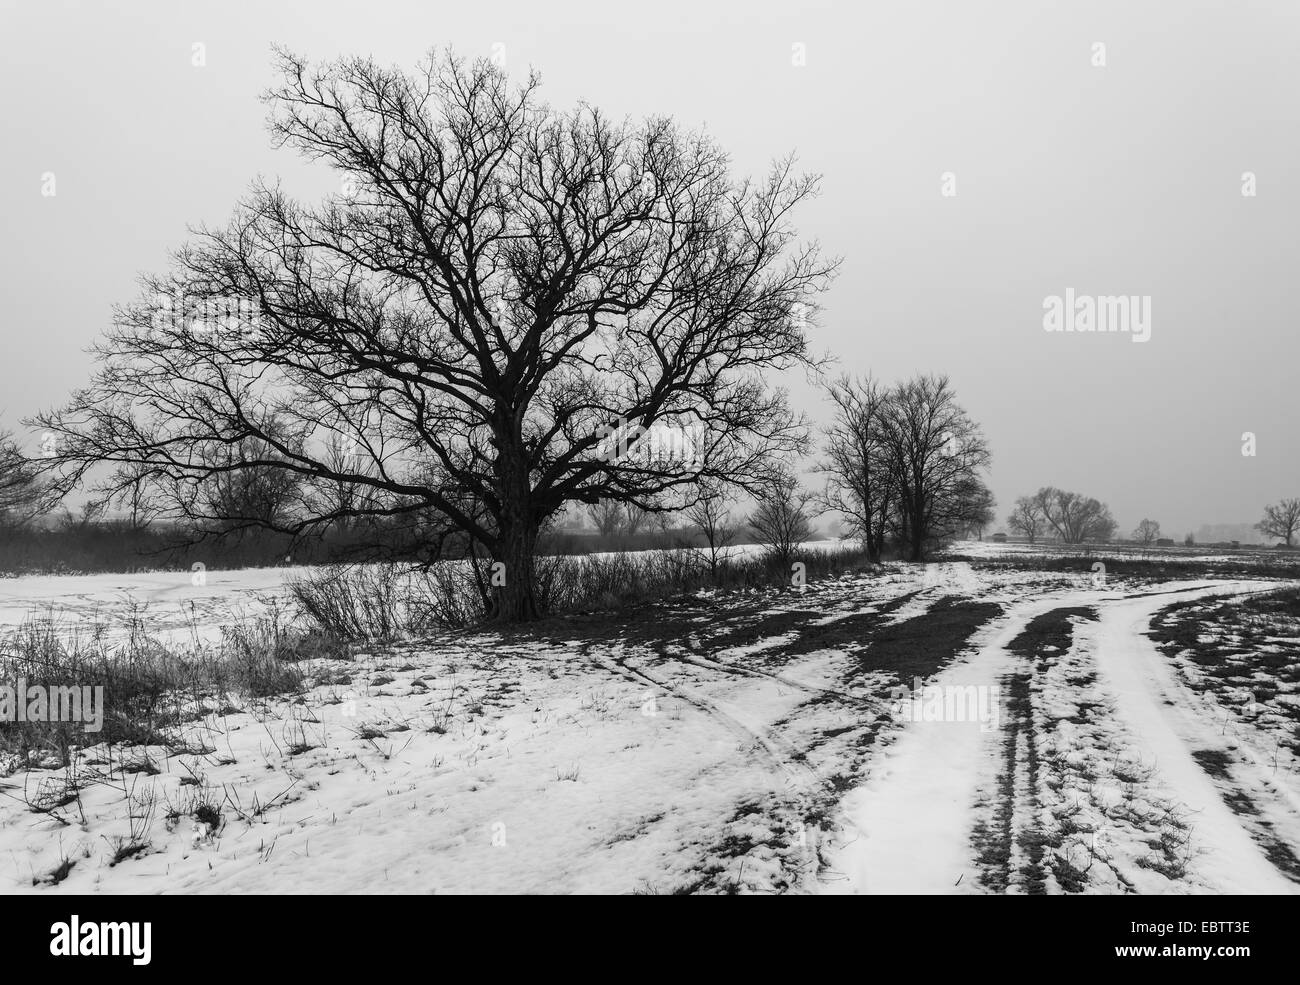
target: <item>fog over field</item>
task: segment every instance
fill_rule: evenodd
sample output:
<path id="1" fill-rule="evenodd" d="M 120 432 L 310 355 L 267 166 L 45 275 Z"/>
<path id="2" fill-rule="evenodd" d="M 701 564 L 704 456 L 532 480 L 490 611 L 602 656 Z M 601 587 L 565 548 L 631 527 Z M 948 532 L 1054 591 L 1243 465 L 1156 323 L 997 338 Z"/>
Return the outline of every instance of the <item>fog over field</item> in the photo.
<path id="1" fill-rule="evenodd" d="M 773 157 L 796 151 L 802 168 L 825 175 L 821 197 L 807 204 L 798 224 L 845 263 L 810 337 L 848 370 L 895 379 L 916 371 L 947 372 L 995 451 L 990 484 L 1001 504 L 1046 484 L 1081 489 L 1110 503 L 1125 529 L 1152 515 L 1180 537 L 1204 524 L 1254 524 L 1262 507 L 1300 485 L 1293 426 L 1300 399 L 1285 379 L 1299 357 L 1286 288 L 1300 257 L 1294 235 L 1300 143 L 1291 96 L 1298 11 L 1290 4 L 1169 4 L 752 3 L 741 17 L 726 5 L 668 2 L 651 17 L 586 1 L 545 8 L 509 0 L 487 7 L 385 2 L 361 15 L 350 3 L 278 3 L 256 9 L 209 3 L 11 4 L 0 73 L 11 130 L 22 135 L 0 162 L 6 234 L 0 244 L 0 294 L 10 327 L 0 381 L 3 426 L 57 403 L 89 373 L 85 347 L 110 323 L 112 305 L 132 300 L 136 274 L 160 269 L 192 223 L 222 223 L 255 174 L 276 175 L 307 201 L 338 189 L 334 175 L 270 147 L 256 96 L 275 81 L 269 46 L 281 42 L 311 58 L 367 53 L 383 64 L 411 65 L 432 46 L 454 45 L 465 56 L 502 54 L 511 73 L 541 72 L 546 98 L 563 107 L 585 99 L 615 117 L 668 114 L 686 128 L 708 127 L 744 174 L 760 174 Z M 1044 332 L 1044 301 L 1070 289 L 1081 295 L 1150 297 L 1151 339 Z M 831 414 L 820 388 L 789 373 L 798 404 L 823 421 Z M 40 196 L 42 173 L 58 176 L 58 198 Z M 1258 436 L 1257 455 L 1242 457 L 1243 432 Z M 194 42 L 206 44 L 206 66 L 191 65 Z M 1096 42 L 1105 44 L 1105 67 L 1093 66 Z M 805 64 L 793 67 L 793 44 L 804 44 Z M 1243 173 L 1255 176 L 1254 195 L 1243 195 Z M 957 194 L 940 194 L 949 172 Z"/>

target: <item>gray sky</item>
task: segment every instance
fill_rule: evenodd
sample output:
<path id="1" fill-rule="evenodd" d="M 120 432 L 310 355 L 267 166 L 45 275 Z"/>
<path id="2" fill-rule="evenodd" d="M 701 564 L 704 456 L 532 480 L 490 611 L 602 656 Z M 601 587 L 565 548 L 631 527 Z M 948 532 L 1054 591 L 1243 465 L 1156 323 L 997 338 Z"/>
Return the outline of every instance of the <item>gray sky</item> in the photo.
<path id="1" fill-rule="evenodd" d="M 223 221 L 254 174 L 283 175 L 290 190 L 310 200 L 337 189 L 286 151 L 272 152 L 257 95 L 271 82 L 269 46 L 278 41 L 314 59 L 355 52 L 411 66 L 432 45 L 485 56 L 502 43 L 511 73 L 540 69 L 545 97 L 559 107 L 584 99 L 616 115 L 671 114 L 688 127 L 703 126 L 733 154 L 738 172 L 761 173 L 770 159 L 795 149 L 804 168 L 825 174 L 823 196 L 796 217 L 802 232 L 845 260 L 813 340 L 850 370 L 893 379 L 919 371 L 948 372 L 969 412 L 983 424 L 994 454 L 991 482 L 1003 518 L 1016 496 L 1053 483 L 1107 500 L 1125 533 L 1146 515 L 1178 535 L 1203 523 L 1257 521 L 1265 502 L 1300 494 L 1300 392 L 1291 381 L 1300 352 L 1289 295 L 1300 254 L 1295 228 L 1300 200 L 1300 5 L 1292 3 L 966 3 L 575 2 L 413 3 L 62 3 L 1 0 L 4 151 L 0 156 L 0 298 L 5 316 L 0 362 L 0 428 L 63 400 L 91 371 L 84 349 L 109 322 L 111 304 L 131 299 L 139 271 L 160 269 L 191 223 Z M 1080 295 L 1150 296 L 1151 339 L 1139 344 L 1127 334 L 1045 333 L 1043 300 L 1070 288 Z M 824 418 L 820 395 L 800 379 L 790 381 L 797 404 Z M 1257 434 L 1257 456 L 1241 455 L 1244 431 Z M 1242 196 L 1244 171 L 1256 174 L 1257 196 Z M 57 195 L 41 196 L 43 173 L 54 172 Z M 943 173 L 955 175 L 956 196 L 941 195 Z M 806 45 L 806 65 L 792 66 L 793 44 Z M 205 45 L 206 66 L 191 65 L 194 43 Z M 1095 67 L 1094 42 L 1105 44 L 1105 67 Z"/>

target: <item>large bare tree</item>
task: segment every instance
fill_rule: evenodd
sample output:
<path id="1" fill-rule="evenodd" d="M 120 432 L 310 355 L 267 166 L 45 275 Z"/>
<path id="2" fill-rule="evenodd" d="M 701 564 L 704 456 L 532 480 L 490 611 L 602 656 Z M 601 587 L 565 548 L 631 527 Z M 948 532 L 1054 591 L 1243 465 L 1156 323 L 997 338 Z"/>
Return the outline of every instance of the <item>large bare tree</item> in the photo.
<path id="1" fill-rule="evenodd" d="M 215 476 L 266 469 L 294 475 L 300 507 L 257 522 L 297 534 L 359 511 L 379 517 L 431 510 L 467 536 L 475 555 L 494 561 L 489 611 L 504 621 L 536 617 L 534 554 L 539 529 L 568 504 L 613 500 L 659 510 L 683 507 L 701 479 L 717 478 L 754 490 L 772 460 L 802 447 L 806 426 L 760 375 L 813 363 L 804 331 L 835 265 L 796 238 L 790 215 L 818 186 L 783 159 L 760 181 L 734 179 L 725 153 L 704 135 L 682 132 L 670 120 L 614 121 L 587 104 L 563 113 L 540 102 L 535 75 L 515 87 L 490 63 L 434 54 L 413 74 L 352 57 L 315 68 L 288 52 L 280 54 L 281 83 L 268 95 L 271 129 L 281 143 L 337 172 L 341 194 L 315 207 L 294 201 L 277 185 L 258 181 L 225 228 L 199 229 L 168 274 L 146 278 L 142 300 L 123 308 L 98 351 L 97 375 L 64 408 L 39 415 L 36 423 L 60 436 L 57 455 L 47 464 L 62 490 L 109 472 L 95 489 L 108 496 L 140 465 L 191 493 L 181 503 L 203 503 L 198 491 Z M 641 439 L 658 427 L 692 435 L 681 456 L 637 454 Z M 365 490 L 365 497 L 330 507 L 320 490 L 343 483 Z M 340 440 L 359 451 L 348 465 L 326 450 Z M 218 450 L 257 446 L 268 450 L 261 457 L 221 455 Z"/>

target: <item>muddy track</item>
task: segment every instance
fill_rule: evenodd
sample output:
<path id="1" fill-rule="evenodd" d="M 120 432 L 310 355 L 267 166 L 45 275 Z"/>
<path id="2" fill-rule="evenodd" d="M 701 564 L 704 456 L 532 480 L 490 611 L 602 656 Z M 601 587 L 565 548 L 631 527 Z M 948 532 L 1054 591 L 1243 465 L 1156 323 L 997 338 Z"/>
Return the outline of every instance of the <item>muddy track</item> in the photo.
<path id="1" fill-rule="evenodd" d="M 792 880 L 802 892 L 817 891 L 817 876 L 829 860 L 821 855 L 821 834 L 843 793 L 852 785 L 879 732 L 894 725 L 887 698 L 866 688 L 861 675 L 882 670 L 906 685 L 937 672 L 968 646 L 971 637 L 1003 609 L 997 603 L 974 603 L 952 598 L 938 597 L 924 614 L 896 621 L 890 617 L 919 594 L 914 591 L 885 601 L 834 599 L 846 608 L 751 609 L 758 626 L 737 626 L 734 620 L 714 631 L 695 622 L 690 636 L 667 639 L 661 628 L 633 644 L 625 634 L 613 648 L 583 642 L 582 651 L 605 670 L 673 696 L 708 715 L 766 759 L 783 792 L 766 812 L 797 817 L 801 850 Z M 857 734 L 851 765 L 830 775 L 821 775 L 809 765 L 809 754 L 821 740 L 814 737 L 812 746 L 790 742 L 780 733 L 796 724 L 797 712 L 779 721 L 757 725 L 700 693 L 700 689 L 680 680 L 684 666 L 722 677 L 772 682 L 809 696 L 802 708 L 832 701 L 852 711 L 858 723 L 835 731 L 835 737 L 850 730 Z M 841 686 L 822 686 L 801 681 L 784 670 L 796 660 L 827 650 L 847 656 L 847 676 Z M 753 653 L 737 652 L 779 628 L 781 641 Z"/>
<path id="2" fill-rule="evenodd" d="M 1198 718 L 1144 633 L 1153 615 L 1173 597 L 1259 591 L 1256 583 L 1201 583 L 1118 593 L 1099 585 L 1016 602 L 979 632 L 976 651 L 934 676 L 935 683 L 954 692 L 986 687 L 1000 695 L 1001 719 L 992 730 L 955 718 L 910 722 L 871 765 L 869 778 L 844 800 L 854 824 L 843 831 L 833 868 L 844 877 L 830 891 L 902 893 L 989 892 L 997 893 L 1293 891 L 1298 812 L 1283 817 L 1279 807 L 1254 817 L 1263 780 L 1240 753 L 1218 779 L 1222 792 L 1206 780 L 1203 767 L 1212 760 L 1193 751 L 1218 745 L 1202 711 Z M 1240 782 L 1247 772 L 1257 781 L 1253 787 Z"/>
<path id="3" fill-rule="evenodd" d="M 1159 778 L 1186 807 L 1191 850 L 1187 857 L 1185 879 L 1210 891 L 1296 893 L 1294 847 L 1300 843 L 1300 819 L 1290 778 L 1276 777 L 1249 752 L 1249 745 L 1228 737 L 1207 705 L 1179 679 L 1167 656 L 1159 652 L 1149 636 L 1154 619 L 1166 607 L 1156 598 L 1122 600 L 1105 608 L 1091 640 L 1096 650 L 1100 675 L 1116 698 L 1115 714 L 1130 725 L 1136 742 L 1148 753 Z M 1268 584 L 1240 583 L 1200 586 L 1201 599 L 1228 596 L 1243 599 L 1259 594 Z M 1251 810 L 1269 815 L 1260 819 Z"/>
<path id="4" fill-rule="evenodd" d="M 1068 890 L 1084 886 L 1063 867 L 1063 860 L 1052 850 L 1061 846 L 1060 834 L 1051 832 L 1045 821 L 1041 788 L 1044 773 L 1040 752 L 1039 726 L 1035 714 L 1034 681 L 1073 645 L 1074 619 L 1096 619 L 1096 609 L 1083 606 L 1062 606 L 1032 618 L 1021 633 L 1008 644 L 1007 650 L 1019 658 L 1019 668 L 1002 677 L 1002 690 L 1005 695 L 1005 713 L 994 802 L 990 817 L 977 820 L 973 832 L 979 883 L 992 893 L 1005 893 L 1012 889 L 1028 895 L 1046 895 L 1051 875 Z"/>
<path id="5" fill-rule="evenodd" d="M 1176 683 L 1146 634 L 1155 613 L 1223 591 L 1258 591 L 1246 583 L 1152 585 L 1120 592 L 1100 586 L 1055 590 L 1040 586 L 995 600 L 912 591 L 882 598 L 874 586 L 834 583 L 804 592 L 747 598 L 738 610 L 717 599 L 689 599 L 648 606 L 629 623 L 612 626 L 569 620 L 536 631 L 533 640 L 580 653 L 603 670 L 695 709 L 736 738 L 775 780 L 771 791 L 738 800 L 733 816 L 712 833 L 685 892 L 743 892 L 734 870 L 705 864 L 708 859 L 741 859 L 759 845 L 775 852 L 787 877 L 777 891 L 1058 893 L 1283 891 L 1300 881 L 1300 814 L 1281 825 L 1278 802 L 1259 765 L 1237 750 L 1229 758 L 1183 704 L 1188 691 Z M 886 702 L 888 686 L 916 681 L 961 688 L 986 686 L 998 695 L 1002 716 L 995 724 L 902 722 Z M 756 842 L 747 832 L 747 821 L 764 814 L 770 835 Z M 837 818 L 832 841 L 804 836 L 824 829 Z"/>

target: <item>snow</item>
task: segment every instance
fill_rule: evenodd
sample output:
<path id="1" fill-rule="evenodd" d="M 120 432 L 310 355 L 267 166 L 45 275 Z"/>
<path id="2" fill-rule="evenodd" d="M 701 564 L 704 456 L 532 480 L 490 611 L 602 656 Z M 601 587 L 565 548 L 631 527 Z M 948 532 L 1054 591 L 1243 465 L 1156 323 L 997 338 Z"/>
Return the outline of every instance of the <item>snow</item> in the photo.
<path id="1" fill-rule="evenodd" d="M 71 633 L 88 632 L 99 624 L 119 633 L 133 616 L 146 620 L 150 634 L 160 639 L 175 642 L 210 642 L 220 639 L 222 628 L 263 611 L 268 599 L 284 597 L 287 582 L 311 569 L 288 566 L 195 572 L 175 571 L 74 576 L 24 576 L 0 580 L 0 635 L 29 619 L 50 614 Z"/>
<path id="2" fill-rule="evenodd" d="M 902 736 L 887 750 L 869 782 L 845 797 L 843 844 L 830 868 L 844 878 L 827 877 L 825 892 L 879 894 L 943 894 L 972 890 L 970 858 L 971 809 L 982 787 L 991 784 L 999 734 L 983 729 L 979 721 L 926 721 L 910 723 Z M 1035 615 L 1063 605 L 1081 604 L 1082 595 L 1023 603 L 991 624 L 973 656 L 952 665 L 927 684 L 942 687 L 995 686 L 1012 667 L 1005 649 Z"/>
<path id="3" fill-rule="evenodd" d="M 1103 608 L 1100 625 L 1084 630 L 1092 638 L 1098 665 L 1115 698 L 1117 715 L 1129 729 L 1137 755 L 1152 762 L 1190 816 L 1196 854 L 1191 864 L 1194 880 L 1201 882 L 1205 891 L 1223 894 L 1258 892 L 1295 894 L 1300 888 L 1285 878 L 1267 859 L 1191 754 L 1193 750 L 1227 751 L 1218 720 L 1200 713 L 1144 632 L 1154 614 L 1164 603 L 1158 598 L 1135 598 Z M 1237 582 L 1228 591 L 1239 594 L 1276 588 L 1276 584 Z M 1289 790 L 1282 795 L 1290 802 L 1293 828 L 1300 817 L 1300 801 Z M 1225 594 L 1225 586 L 1218 583 L 1188 597 Z"/>
<path id="4" fill-rule="evenodd" d="M 754 614 L 733 617 L 714 592 L 679 637 L 588 636 L 580 623 L 535 640 L 486 632 L 449 634 L 304 666 L 318 681 L 304 693 L 213 711 L 192 725 L 191 752 L 95 746 L 82 751 L 76 800 L 59 809 L 63 824 L 29 804 L 64 788 L 64 770 L 34 769 L 0 777 L 0 889 L 20 893 L 292 893 L 601 893 L 670 892 L 987 893 L 973 834 L 998 801 L 1009 723 L 1005 683 L 1030 664 L 1007 648 L 1035 617 L 1061 607 L 1095 606 L 1099 619 L 1075 622 L 1072 643 L 1031 675 L 1032 720 L 1045 779 L 1030 790 L 1022 750 L 1016 763 L 1011 829 L 1018 835 L 1057 823 L 1071 804 L 1079 804 L 1077 854 L 1097 856 L 1080 892 L 1294 893 L 1299 885 L 1266 858 L 1261 832 L 1300 851 L 1300 781 L 1242 721 L 1227 731 L 1212 694 L 1195 694 L 1178 676 L 1183 665 L 1159 652 L 1144 634 L 1155 612 L 1175 601 L 1277 588 L 1272 581 L 1093 582 L 1090 575 L 998 569 L 957 562 L 927 567 L 892 564 L 882 570 L 746 599 Z M 0 633 L 45 610 L 71 633 L 140 620 L 171 643 L 204 642 L 284 596 L 286 580 L 303 568 L 209 571 L 198 585 L 187 572 L 0 580 Z M 840 627 L 909 596 L 880 623 L 922 619 L 946 596 L 1000 602 L 1005 611 L 978 629 L 968 648 L 925 685 L 993 688 L 1003 698 L 998 722 L 904 720 L 888 712 L 893 674 L 860 668 Z M 1144 862 L 1157 829 L 1124 818 L 1147 811 L 1185 819 L 1193 847 L 1184 872 L 1159 872 Z M 1213 780 L 1193 754 L 1210 749 L 1229 758 L 1229 780 Z M 1227 781 L 1249 798 L 1258 815 L 1236 814 L 1225 801 Z M 221 824 L 209 831 L 192 815 L 204 801 L 221 810 Z M 796 645 L 809 630 L 837 641 L 803 654 Z M 1030 861 L 1017 837 L 1008 864 L 1014 872 Z M 135 840 L 144 850 L 114 864 L 114 850 Z M 158 773 L 121 770 L 148 757 Z M 75 864 L 60 882 L 51 875 L 65 858 Z M 1046 891 L 1064 891 L 1050 871 Z"/>

